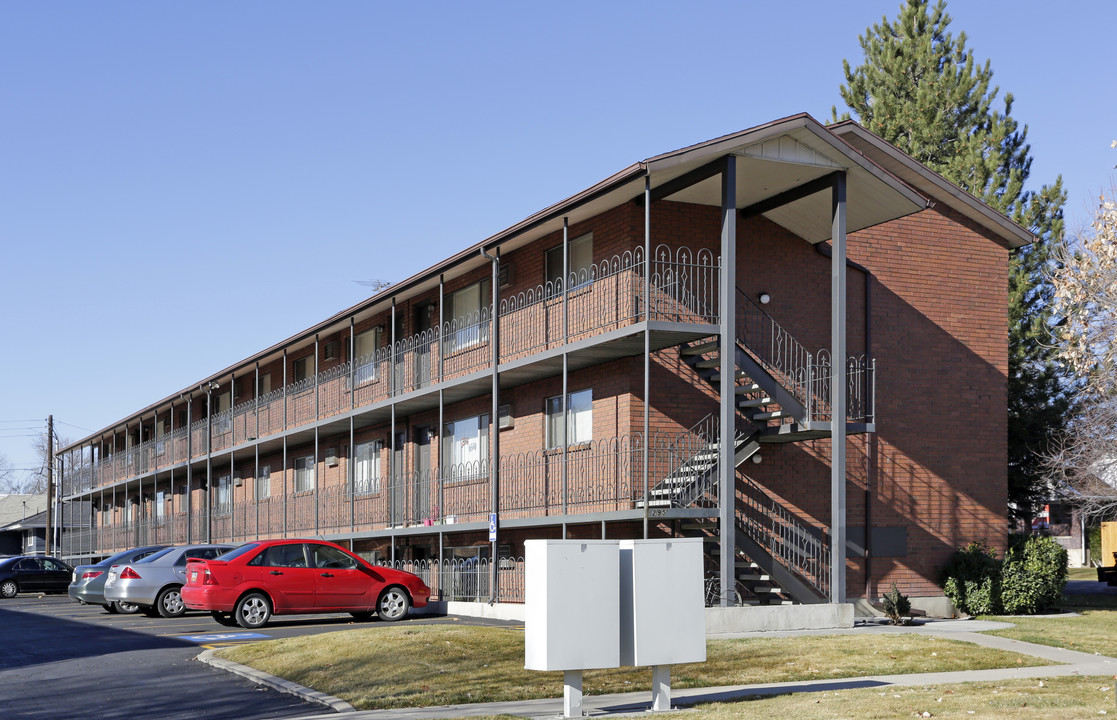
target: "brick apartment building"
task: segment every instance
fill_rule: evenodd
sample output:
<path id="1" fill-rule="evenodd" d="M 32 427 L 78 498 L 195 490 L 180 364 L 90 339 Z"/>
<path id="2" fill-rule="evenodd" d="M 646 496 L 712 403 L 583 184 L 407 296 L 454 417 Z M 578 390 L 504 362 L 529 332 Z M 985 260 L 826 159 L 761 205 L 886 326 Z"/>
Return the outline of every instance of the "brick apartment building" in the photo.
<path id="1" fill-rule="evenodd" d="M 914 598 L 938 598 L 937 570 L 955 547 L 980 538 L 1003 550 L 1006 532 L 1007 275 L 1009 250 L 1032 241 L 1032 235 L 854 123 L 825 127 L 807 115 L 797 115 L 643 161 L 286 340 L 103 428 L 61 451 L 64 497 L 93 503 L 92 527 L 66 533 L 64 556 L 85 559 L 148 542 L 236 541 L 285 536 L 319 536 L 342 543 L 365 557 L 423 569 L 437 596 L 454 593 L 438 568 L 491 567 L 495 599 L 519 601 L 524 539 L 705 535 L 710 539 L 707 575 L 737 586 L 744 602 L 814 602 L 876 597 L 893 582 Z M 490 542 L 490 514 L 498 516 L 497 540 Z"/>

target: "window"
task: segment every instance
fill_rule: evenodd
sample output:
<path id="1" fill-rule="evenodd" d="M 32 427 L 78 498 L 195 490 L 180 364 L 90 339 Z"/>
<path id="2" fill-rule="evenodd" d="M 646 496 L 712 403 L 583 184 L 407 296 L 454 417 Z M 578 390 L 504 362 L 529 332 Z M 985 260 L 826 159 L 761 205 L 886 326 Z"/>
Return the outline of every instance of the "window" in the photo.
<path id="1" fill-rule="evenodd" d="M 383 444 L 380 440 L 355 445 L 353 487 L 355 494 L 374 494 L 380 492 L 381 469 L 380 454 Z"/>
<path id="2" fill-rule="evenodd" d="M 312 357 L 307 356 L 294 361 L 294 381 L 299 382 L 307 379 L 312 371 Z"/>
<path id="3" fill-rule="evenodd" d="M 447 423 L 444 432 L 443 456 L 450 466 L 450 477 L 459 479 L 480 474 L 483 470 L 483 465 L 488 459 L 488 435 L 489 415 L 484 414 Z"/>
<path id="4" fill-rule="evenodd" d="M 491 300 L 490 280 L 486 279 L 451 294 L 446 302 L 451 324 L 451 332 L 447 334 L 450 344 L 450 351 L 465 348 L 488 340 L 488 328 L 489 304 Z"/>
<path id="5" fill-rule="evenodd" d="M 256 392 L 257 397 L 261 397 L 266 395 L 271 392 L 271 373 L 261 373 L 258 378 Z"/>
<path id="6" fill-rule="evenodd" d="M 358 386 L 377 380 L 376 350 L 382 345 L 382 327 L 377 327 L 355 335 L 354 341 L 354 383 Z"/>
<path id="7" fill-rule="evenodd" d="M 131 525 L 133 517 L 133 509 L 136 501 L 132 499 L 125 499 L 123 511 L 124 511 L 123 522 L 124 526 L 127 527 Z"/>
<path id="8" fill-rule="evenodd" d="M 255 483 L 255 499 L 260 500 L 270 497 L 270 465 L 262 465 L 258 467 Z"/>
<path id="9" fill-rule="evenodd" d="M 157 524 L 161 525 L 165 522 L 166 493 L 162 491 L 157 491 L 155 499 L 155 518 Z"/>
<path id="10" fill-rule="evenodd" d="M 311 543 L 309 546 L 311 566 L 318 568 L 341 569 L 354 569 L 358 567 L 358 562 L 352 557 L 340 550 L 331 546 Z"/>
<path id="11" fill-rule="evenodd" d="M 593 265 L 593 237 L 591 232 L 573 239 L 569 243 L 568 277 L 572 278 L 570 282 L 570 288 L 576 288 L 592 281 Z M 546 280 L 554 292 L 561 292 L 562 285 L 560 281 L 563 273 L 563 246 L 559 245 L 547 251 L 546 258 Z"/>
<path id="12" fill-rule="evenodd" d="M 216 482 L 216 496 L 214 509 L 215 515 L 228 515 L 231 511 L 231 491 L 230 476 L 225 475 L 219 477 Z"/>
<path id="13" fill-rule="evenodd" d="M 315 461 L 314 456 L 303 456 L 295 459 L 295 485 L 294 489 L 296 493 L 309 491 L 314 489 L 315 483 Z"/>
<path id="14" fill-rule="evenodd" d="M 275 545 L 265 548 L 266 549 L 247 563 L 252 566 L 289 567 L 307 567 L 303 543 L 298 543 Z"/>
<path id="15" fill-rule="evenodd" d="M 590 442 L 592 438 L 592 388 L 569 393 L 567 397 L 568 422 L 566 428 L 566 444 Z M 563 447 L 562 424 L 563 412 L 561 395 L 546 399 L 547 429 L 546 444 L 548 448 Z"/>

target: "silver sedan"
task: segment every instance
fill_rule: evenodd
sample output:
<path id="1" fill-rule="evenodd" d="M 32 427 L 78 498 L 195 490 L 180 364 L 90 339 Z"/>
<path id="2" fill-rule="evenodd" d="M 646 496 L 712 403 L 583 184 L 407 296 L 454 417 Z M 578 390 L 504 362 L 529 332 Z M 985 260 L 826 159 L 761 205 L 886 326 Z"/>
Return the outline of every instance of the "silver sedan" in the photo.
<path id="1" fill-rule="evenodd" d="M 178 617 L 186 611 L 179 592 L 185 581 L 186 564 L 189 558 L 212 559 L 235 547 L 230 545 L 199 544 L 167 548 L 134 563 L 113 565 L 109 570 L 105 585 L 104 594 L 107 601 L 130 603 L 137 605 L 149 615 L 160 615 L 164 617 Z"/>
<path id="2" fill-rule="evenodd" d="M 70 598 L 80 603 L 101 605 L 111 613 L 130 613 L 137 612 L 139 608 L 134 605 L 108 602 L 104 595 L 104 587 L 110 567 L 116 565 L 136 562 L 164 548 L 164 545 L 135 548 L 118 553 L 94 564 L 75 567 L 68 593 Z"/>

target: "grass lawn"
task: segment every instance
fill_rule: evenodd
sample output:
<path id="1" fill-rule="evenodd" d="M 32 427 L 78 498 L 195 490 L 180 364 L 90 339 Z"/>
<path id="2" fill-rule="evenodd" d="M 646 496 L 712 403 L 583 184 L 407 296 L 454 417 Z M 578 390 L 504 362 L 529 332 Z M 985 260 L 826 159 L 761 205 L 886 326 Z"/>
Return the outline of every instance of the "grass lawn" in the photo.
<path id="1" fill-rule="evenodd" d="M 374 627 L 242 645 L 220 651 L 221 656 L 341 698 L 360 709 L 370 709 L 526 699 L 562 696 L 562 672 L 524 671 L 524 635 L 522 629 L 447 625 L 412 621 L 402 625 Z M 707 662 L 673 666 L 672 687 L 679 688 L 806 680 L 884 674 L 946 671 L 1046 664 L 1035 658 L 983 648 L 967 643 L 911 634 L 869 634 L 773 638 L 717 639 L 707 641 Z M 583 690 L 589 695 L 617 692 L 650 691 L 651 669 L 626 669 L 586 671 Z"/>
<path id="2" fill-rule="evenodd" d="M 1063 611 L 1079 613 L 1079 616 L 1027 617 L 988 617 L 984 619 L 999 620 L 1014 623 L 1015 627 L 988 633 L 1015 639 L 1113 657 L 1117 657 L 1117 595 L 1066 595 L 1062 607 Z"/>

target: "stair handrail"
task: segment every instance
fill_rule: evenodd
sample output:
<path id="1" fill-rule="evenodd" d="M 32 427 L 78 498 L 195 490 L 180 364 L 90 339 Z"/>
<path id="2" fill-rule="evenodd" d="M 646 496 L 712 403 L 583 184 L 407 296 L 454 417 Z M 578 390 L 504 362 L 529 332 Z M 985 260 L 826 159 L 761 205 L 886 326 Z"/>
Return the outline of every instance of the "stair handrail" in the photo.
<path id="1" fill-rule="evenodd" d="M 738 491 L 735 514 L 738 527 L 755 542 L 765 549 L 774 560 L 801 577 L 823 596 L 829 597 L 830 548 L 825 535 L 819 538 L 801 521 L 763 488 L 750 478 L 738 475 L 738 482 L 744 484 L 744 493 Z"/>
<path id="2" fill-rule="evenodd" d="M 665 450 L 667 471 L 654 490 L 666 488 L 670 480 L 676 477 L 678 472 L 697 457 L 702 452 L 709 448 L 710 443 L 716 443 L 718 435 L 718 416 L 715 411 L 705 416 L 691 427 L 677 434 Z M 673 506 L 685 507 L 694 503 L 704 494 L 704 487 L 700 487 L 697 492 L 688 493 L 689 497 L 681 497 L 681 492 L 672 495 L 671 500 Z"/>
<path id="3" fill-rule="evenodd" d="M 804 406 L 806 421 L 832 421 L 830 353 L 824 348 L 814 353 L 810 352 L 755 301 L 737 287 L 739 306 L 736 334 L 737 339 L 775 379 Z M 861 356 L 849 356 L 846 360 L 847 391 L 847 420 L 861 420 L 872 422 L 875 417 L 875 360 Z"/>
<path id="4" fill-rule="evenodd" d="M 787 389 L 808 409 L 811 404 L 810 391 L 812 376 L 812 354 L 789 332 L 784 328 L 757 303 L 737 286 L 738 306 L 744 310 L 737 313 L 736 337 L 777 380 Z"/>

